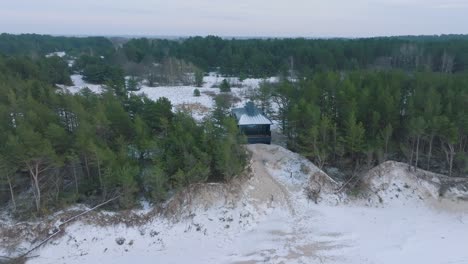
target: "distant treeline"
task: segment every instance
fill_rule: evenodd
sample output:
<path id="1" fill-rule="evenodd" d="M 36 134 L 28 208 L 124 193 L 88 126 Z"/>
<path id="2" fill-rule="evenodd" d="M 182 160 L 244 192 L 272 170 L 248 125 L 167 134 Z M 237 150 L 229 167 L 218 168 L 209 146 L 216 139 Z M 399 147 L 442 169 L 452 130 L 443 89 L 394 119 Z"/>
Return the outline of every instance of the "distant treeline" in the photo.
<path id="1" fill-rule="evenodd" d="M 4 33 L 0 35 L 0 53 L 7 55 L 23 55 L 35 57 L 40 56 L 54 52 L 64 51 L 73 55 L 79 55 L 83 53 L 98 55 L 105 55 L 113 51 L 113 45 L 111 41 L 104 37 L 71 37 L 55 36 L 32 34 L 28 34 L 16 35 Z"/>
<path id="2" fill-rule="evenodd" d="M 312 71 L 334 70 L 381 69 L 402 69 L 408 71 L 420 70 L 449 73 L 461 72 L 468 69 L 468 37 L 464 35 L 420 36 L 410 36 L 360 39 L 227 39 L 213 36 L 203 37 L 193 37 L 177 40 L 151 39 L 144 38 L 115 43 L 108 39 L 101 37 L 78 38 L 35 35 L 15 35 L 1 34 L 0 39 L 0 53 L 29 55 L 36 54 L 44 54 L 56 51 L 65 51 L 76 56 L 80 55 L 103 56 L 107 63 L 124 67 L 130 63 L 149 66 L 153 63 L 160 63 L 169 58 L 174 58 L 191 63 L 205 71 L 216 70 L 223 74 L 261 77 L 275 75 L 292 71 L 302 74 Z"/>
<path id="3" fill-rule="evenodd" d="M 134 62 L 141 62 L 147 55 L 157 60 L 167 56 L 172 56 L 189 61 L 206 71 L 219 69 L 223 73 L 232 75 L 269 76 L 292 70 L 302 73 L 310 71 L 331 70 L 384 69 L 425 70 L 450 73 L 464 71 L 468 65 L 468 38 L 456 38 L 440 39 L 436 37 L 390 38 L 353 39 L 267 39 L 227 40 L 216 37 L 193 37 L 180 42 L 175 41 L 140 39 L 131 40 L 122 47 L 127 58 Z"/>

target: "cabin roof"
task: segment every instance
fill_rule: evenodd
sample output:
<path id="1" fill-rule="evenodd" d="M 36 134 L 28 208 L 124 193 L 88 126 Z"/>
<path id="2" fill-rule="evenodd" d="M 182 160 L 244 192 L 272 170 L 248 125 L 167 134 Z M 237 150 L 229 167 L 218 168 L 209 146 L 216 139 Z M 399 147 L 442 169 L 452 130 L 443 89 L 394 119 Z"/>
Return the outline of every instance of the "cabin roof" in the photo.
<path id="1" fill-rule="evenodd" d="M 271 125 L 272 123 L 270 119 L 269 119 L 264 115 L 259 110 L 255 108 L 250 111 L 249 112 L 248 108 L 247 104 L 245 107 L 232 109 L 232 113 L 236 118 L 238 122 L 238 125 Z"/>

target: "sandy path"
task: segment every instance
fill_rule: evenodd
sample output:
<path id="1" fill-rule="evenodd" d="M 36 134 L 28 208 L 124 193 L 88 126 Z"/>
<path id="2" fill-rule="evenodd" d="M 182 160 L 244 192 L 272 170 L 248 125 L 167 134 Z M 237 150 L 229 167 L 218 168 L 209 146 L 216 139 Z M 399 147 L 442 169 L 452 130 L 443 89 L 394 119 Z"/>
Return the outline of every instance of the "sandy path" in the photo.
<path id="1" fill-rule="evenodd" d="M 317 233 L 311 224 L 316 218 L 320 218 L 320 213 L 310 208 L 305 213 L 304 206 L 309 207 L 310 202 L 306 200 L 302 185 L 293 183 L 293 175 L 299 173 L 292 168 L 284 168 L 288 161 L 294 160 L 294 158 L 286 155 L 281 147 L 273 145 L 250 145 L 246 147 L 252 154 L 252 164 L 253 180 L 258 181 L 254 185 L 260 185 L 264 188 L 273 188 L 277 190 L 276 196 L 283 203 L 285 203 L 290 214 L 282 215 L 278 217 L 274 216 L 268 221 L 280 223 L 277 225 L 262 227 L 262 222 L 257 230 L 262 230 L 262 232 L 254 231 L 255 236 L 262 237 L 268 232 L 267 238 L 262 242 L 266 246 L 257 245 L 257 250 L 245 255 L 243 261 L 235 261 L 231 263 L 308 263 L 312 260 L 319 263 L 336 259 L 335 255 L 327 252 L 348 247 L 349 240 L 343 237 L 342 233 L 336 232 Z M 284 179 L 278 180 L 269 172 L 277 170 L 289 171 Z M 268 247 L 269 244 L 276 245 L 273 247 Z M 259 194 L 249 194 L 254 196 Z"/>
<path id="2" fill-rule="evenodd" d="M 291 201 L 290 192 L 286 187 L 274 179 L 266 169 L 266 164 L 272 162 L 272 159 L 264 159 L 267 158 L 271 158 L 271 156 L 263 155 L 266 153 L 263 151 L 259 151 L 259 147 L 251 147 L 248 149 L 252 151 L 252 171 L 254 175 L 254 180 L 258 181 L 256 185 L 261 185 L 261 188 L 264 188 L 273 190 L 277 189 L 277 192 L 269 197 L 271 201 L 269 202 L 275 202 L 273 201 L 278 200 L 277 202 L 284 204 L 285 203 L 291 214 L 295 215 L 295 210 L 293 205 Z M 253 196 L 256 197 L 263 195 L 256 191 L 250 194 Z"/>

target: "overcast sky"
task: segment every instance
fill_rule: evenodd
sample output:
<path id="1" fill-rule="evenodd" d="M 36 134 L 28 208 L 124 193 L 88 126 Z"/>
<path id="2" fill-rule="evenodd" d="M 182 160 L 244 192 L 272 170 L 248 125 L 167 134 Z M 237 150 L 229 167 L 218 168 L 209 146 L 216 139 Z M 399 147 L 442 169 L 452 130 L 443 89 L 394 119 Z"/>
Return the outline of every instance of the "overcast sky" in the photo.
<path id="1" fill-rule="evenodd" d="M 201 35 L 239 36 L 318 37 L 355 37 L 372 36 L 468 33 L 468 0 L 72 0 L 0 0 L 0 32 L 17 33 L 35 33 L 69 35 L 168 35 L 172 36 Z"/>

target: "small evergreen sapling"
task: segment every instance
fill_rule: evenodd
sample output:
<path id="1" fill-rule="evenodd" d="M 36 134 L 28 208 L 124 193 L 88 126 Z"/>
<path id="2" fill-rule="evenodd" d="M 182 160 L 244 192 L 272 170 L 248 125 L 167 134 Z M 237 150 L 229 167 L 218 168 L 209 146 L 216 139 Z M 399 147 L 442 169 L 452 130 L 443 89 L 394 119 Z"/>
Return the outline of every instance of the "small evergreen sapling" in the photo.
<path id="1" fill-rule="evenodd" d="M 226 79 L 224 79 L 221 84 L 220 87 L 220 91 L 223 92 L 231 92 L 231 87 L 229 83 Z"/>
<path id="2" fill-rule="evenodd" d="M 195 72 L 195 83 L 197 87 L 202 87 L 203 85 L 203 72 L 198 70 L 198 71 Z"/>

